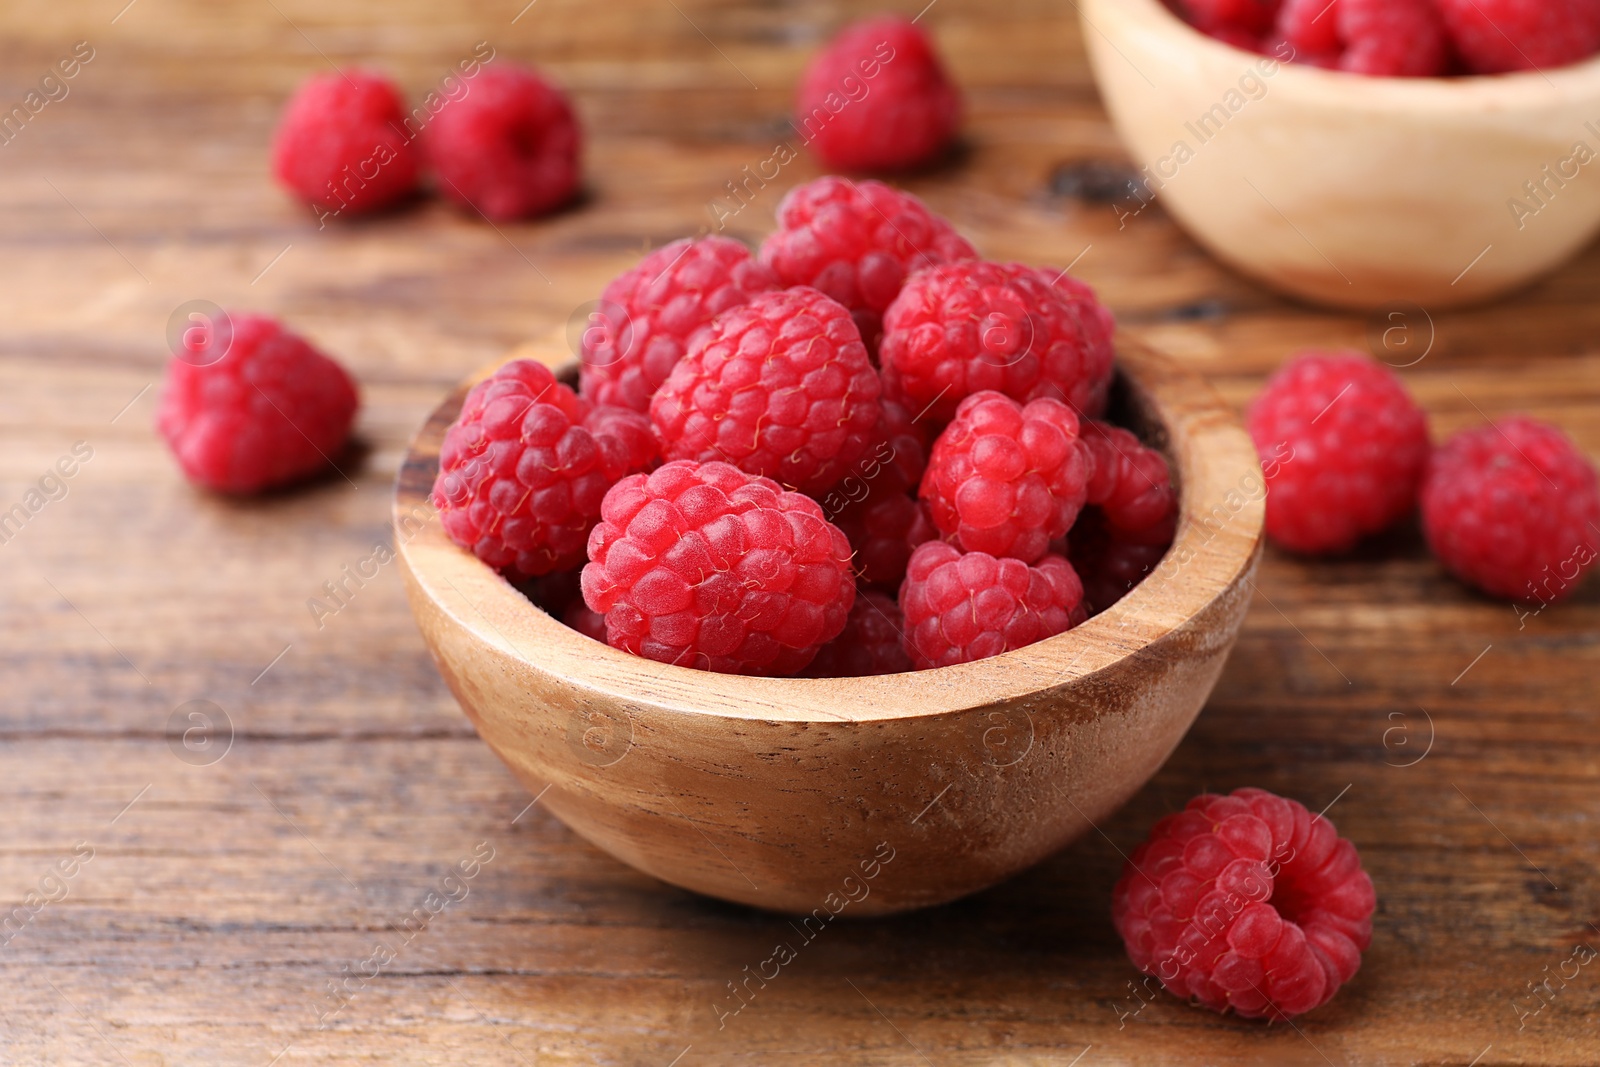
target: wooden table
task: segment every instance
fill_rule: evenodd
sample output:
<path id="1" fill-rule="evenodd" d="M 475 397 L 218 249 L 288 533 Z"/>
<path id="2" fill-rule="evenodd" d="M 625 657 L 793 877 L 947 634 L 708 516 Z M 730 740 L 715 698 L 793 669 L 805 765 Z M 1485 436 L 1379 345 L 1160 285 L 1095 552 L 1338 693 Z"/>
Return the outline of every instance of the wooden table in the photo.
<path id="1" fill-rule="evenodd" d="M 320 621 L 306 605 L 388 539 L 385 501 L 407 435 L 450 383 L 522 338 L 555 328 L 645 248 L 703 229 L 725 183 L 771 155 L 801 61 L 847 8 L 676 0 L 481 0 L 475 3 L 146 0 L 97 0 L 8 11 L 0 41 L 1 100 L 18 100 L 80 39 L 95 56 L 0 154 L 0 510 L 21 500 L 77 441 L 93 454 L 0 550 L 0 904 L 24 908 L 0 951 L 0 1063 L 253 1065 L 319 1063 L 626 1064 L 1591 1064 L 1600 1061 L 1600 963 L 1536 1000 L 1528 987 L 1598 946 L 1600 583 L 1532 618 L 1445 580 L 1411 529 L 1344 562 L 1306 563 L 1269 550 L 1245 632 L 1213 700 L 1167 768 L 1102 832 L 994 891 L 929 913 L 832 929 L 721 1030 L 712 1004 L 785 933 L 785 921 L 666 888 L 599 853 L 541 810 L 474 736 L 426 657 L 390 566 Z M 958 166 L 908 182 L 994 257 L 1077 264 L 1135 334 L 1204 370 L 1240 406 L 1287 351 L 1311 344 L 1369 346 L 1392 322 L 1294 307 L 1220 269 L 1154 208 L 1120 229 L 1092 163 L 1126 164 L 1084 66 L 1072 4 L 943 0 L 925 14 L 968 93 L 970 150 Z M 1121 857 L 1156 817 L 1199 791 L 1257 784 L 1323 808 L 1359 846 L 1379 891 L 1374 944 L 1355 983 L 1294 1028 L 1221 1018 L 1136 987 L 1107 911 Z M 265 150 L 278 106 L 298 80 L 331 64 L 381 64 L 419 95 L 480 42 L 542 66 L 573 91 L 591 136 L 588 202 L 545 222 L 492 228 L 430 202 L 384 220 L 319 229 L 269 182 Z M 185 486 L 151 428 L 168 315 L 192 298 L 275 313 L 345 360 L 363 382 L 365 460 L 316 487 L 263 501 L 225 502 Z M 1420 362 L 1403 371 L 1442 435 L 1512 408 L 1561 422 L 1592 454 L 1600 451 L 1600 254 L 1590 253 L 1538 287 L 1496 307 L 1406 320 Z M 730 233 L 758 240 L 783 189 L 817 173 L 802 157 L 730 222 Z M 327 989 L 341 981 L 355 996 L 336 1014 Z M 398 949 L 385 967 L 368 964 L 380 940 Z M 445 881 L 463 859 L 475 877 Z"/>

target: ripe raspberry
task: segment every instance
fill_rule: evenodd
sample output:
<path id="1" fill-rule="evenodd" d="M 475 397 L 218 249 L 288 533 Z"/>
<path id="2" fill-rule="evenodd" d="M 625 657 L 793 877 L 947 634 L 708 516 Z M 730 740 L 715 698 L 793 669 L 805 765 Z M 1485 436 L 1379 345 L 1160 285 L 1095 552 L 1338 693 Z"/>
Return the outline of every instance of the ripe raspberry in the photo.
<path id="1" fill-rule="evenodd" d="M 1086 424 L 1081 440 L 1090 459 L 1091 475 L 1087 484 L 1087 505 L 1070 532 L 1067 556 L 1082 577 L 1091 612 L 1105 611 L 1138 584 L 1165 554 L 1175 536 L 1179 504 L 1165 457 L 1142 444 L 1131 431 L 1093 420 Z"/>
<path id="2" fill-rule="evenodd" d="M 1338 65 L 1341 70 L 1373 76 L 1436 76 L 1446 73 L 1451 58 L 1444 27 L 1433 0 L 1339 0 L 1336 13 L 1338 33 L 1345 46 Z"/>
<path id="3" fill-rule="evenodd" d="M 1595 0 L 1435 0 L 1445 31 L 1470 71 L 1480 74 L 1560 67 L 1579 61 L 1600 50 L 1600 3 Z"/>
<path id="4" fill-rule="evenodd" d="M 1423 527 L 1432 552 L 1458 577 L 1496 597 L 1550 603 L 1571 594 L 1600 552 L 1600 484 L 1593 464 L 1559 428 L 1524 417 L 1510 417 L 1493 425 L 1459 433 L 1438 449 L 1429 462 L 1422 490 Z"/>
<path id="5" fill-rule="evenodd" d="M 803 675 L 813 678 L 834 678 L 875 676 L 913 671 L 910 659 L 902 647 L 903 620 L 899 607 L 893 598 L 877 590 L 860 589 L 841 634 L 822 648 Z"/>
<path id="6" fill-rule="evenodd" d="M 1159 979 L 1170 992 L 1222 1013 L 1229 1009 L 1246 1018 L 1298 1016 L 1327 1002 L 1356 972 L 1369 942 L 1376 894 L 1353 843 L 1340 837 L 1326 817 L 1310 814 L 1301 804 L 1252 787 L 1224 796 L 1204 794 L 1191 800 L 1184 811 L 1164 816 L 1132 854 L 1113 892 L 1112 918 L 1134 965 Z"/>
<path id="7" fill-rule="evenodd" d="M 1024 406 L 996 392 L 979 392 L 963 400 L 954 419 L 935 443 L 919 493 L 929 505 L 934 523 L 943 534 L 952 536 L 962 549 L 1033 562 L 1046 554 L 1050 540 L 1066 535 L 1087 497 L 1088 462 L 1079 442 L 1079 420 L 1067 406 L 1050 399 L 1035 400 Z"/>
<path id="8" fill-rule="evenodd" d="M 799 86 L 795 127 L 829 167 L 850 170 L 881 170 L 911 168 L 933 159 L 948 145 L 960 123 L 961 99 L 925 33 L 902 16 L 883 15 L 862 20 L 841 31 L 808 65 Z"/>
<path id="9" fill-rule="evenodd" d="M 1249 410 L 1248 425 L 1260 458 L 1269 491 L 1266 503 L 1266 532 L 1283 547 L 1311 554 L 1347 552 L 1363 537 L 1385 529 L 1413 510 L 1429 447 L 1426 417 L 1393 371 L 1358 353 L 1312 351 L 1299 354 L 1270 379 Z"/>
<path id="10" fill-rule="evenodd" d="M 591 609 L 580 599 L 570 604 L 561 616 L 561 620 L 569 627 L 599 642 L 606 643 L 607 639 L 605 616 Z"/>
<path id="11" fill-rule="evenodd" d="M 443 195 L 496 221 L 542 215 L 570 201 L 579 184 L 581 133 L 567 96 L 529 69 L 503 64 L 482 69 L 472 82 L 470 92 L 442 108 L 424 129 L 428 156 L 438 176 Z"/>
<path id="12" fill-rule="evenodd" d="M 692 335 L 722 311 L 744 303 L 756 293 L 780 288 L 770 270 L 756 260 L 745 245 L 727 237 L 677 240 L 653 252 L 609 284 L 582 340 L 581 392 L 594 403 L 617 405 L 648 413 L 650 399 L 684 354 Z"/>
<path id="13" fill-rule="evenodd" d="M 189 480 L 220 493 L 247 494 L 297 481 L 330 467 L 347 442 L 359 403 L 356 385 L 341 366 L 266 316 L 241 315 L 204 332 L 186 334 L 186 351 L 171 360 L 158 415 L 158 427 Z"/>
<path id="14" fill-rule="evenodd" d="M 1113 530 L 1101 508 L 1089 507 L 1080 516 L 1070 532 L 1065 547 L 1058 542 L 1052 544 L 1052 550 L 1065 554 L 1082 579 L 1086 606 L 1090 614 L 1099 614 L 1114 605 L 1143 580 L 1165 555 L 1171 544 L 1170 534 L 1165 540 L 1154 539 L 1148 544 L 1127 539 L 1129 535 Z"/>
<path id="15" fill-rule="evenodd" d="M 656 456 L 655 442 L 646 419 L 637 412 L 611 407 L 593 409 L 540 363 L 516 359 L 471 390 L 443 442 L 432 498 L 450 538 L 513 580 L 576 567 L 584 563 L 586 538 L 600 515 L 603 495 L 618 479 L 649 464 Z"/>
<path id="16" fill-rule="evenodd" d="M 585 603 L 605 615 L 610 645 L 652 659 L 721 673 L 790 676 L 805 668 L 823 645 L 840 635 L 855 599 L 848 542 L 811 499 L 725 463 L 668 462 L 650 475 L 635 475 L 619 482 L 605 495 L 601 519 L 589 538 L 589 562 L 582 574 Z"/>
<path id="17" fill-rule="evenodd" d="M 1181 11 L 1192 24 L 1207 32 L 1222 29 L 1260 33 L 1272 27 L 1281 0 L 1178 0 Z"/>
<path id="18" fill-rule="evenodd" d="M 868 347 L 876 350 L 882 316 L 909 275 L 926 266 L 978 257 L 971 245 L 916 197 L 875 181 L 854 182 L 835 176 L 826 176 L 789 190 L 777 209 L 779 229 L 766 238 L 759 255 L 785 285 L 810 285 L 848 307 Z"/>
<path id="19" fill-rule="evenodd" d="M 722 460 L 810 493 L 824 492 L 847 474 L 866 449 L 880 415 L 880 382 L 847 310 L 815 289 L 801 287 L 758 294 L 716 317 L 694 340 L 651 400 L 650 413 L 667 459 Z"/>
<path id="20" fill-rule="evenodd" d="M 1307 62 L 1310 57 L 1330 57 L 1335 65 L 1344 45 L 1339 34 L 1338 0 L 1284 0 L 1277 16 L 1276 27 L 1278 34 L 1294 48 L 1296 62 Z"/>
<path id="21" fill-rule="evenodd" d="M 904 647 L 917 670 L 975 661 L 1017 649 L 1070 629 L 1086 619 L 1080 580 L 1066 559 L 1050 554 L 1032 567 L 1016 559 L 998 559 L 984 552 L 964 552 L 939 540 L 923 544 L 913 552 L 899 596 L 905 627 Z"/>
<path id="22" fill-rule="evenodd" d="M 854 559 L 860 581 L 894 590 L 899 588 L 912 547 L 907 539 L 918 519 L 920 506 L 911 496 L 925 471 L 927 443 L 922 427 L 900 403 L 884 399 L 879 423 L 874 432 L 874 440 L 851 473 L 819 500 L 825 515 L 845 533 L 854 551 Z"/>
<path id="23" fill-rule="evenodd" d="M 396 203 L 416 188 L 422 158 L 404 125 L 404 108 L 400 94 L 391 81 L 372 73 L 353 69 L 341 74 L 316 75 L 304 82 L 288 103 L 275 135 L 272 149 L 273 171 L 280 182 L 299 197 L 334 214 L 373 212 Z"/>
<path id="24" fill-rule="evenodd" d="M 1052 270 L 971 260 L 931 267 L 910 277 L 884 315 L 884 332 L 879 351 L 886 391 L 940 424 L 949 420 L 966 395 L 992 389 L 1023 402 L 1045 397 L 1062 401 L 1087 416 L 1104 410 L 1113 368 L 1112 320 L 1088 287 Z"/>

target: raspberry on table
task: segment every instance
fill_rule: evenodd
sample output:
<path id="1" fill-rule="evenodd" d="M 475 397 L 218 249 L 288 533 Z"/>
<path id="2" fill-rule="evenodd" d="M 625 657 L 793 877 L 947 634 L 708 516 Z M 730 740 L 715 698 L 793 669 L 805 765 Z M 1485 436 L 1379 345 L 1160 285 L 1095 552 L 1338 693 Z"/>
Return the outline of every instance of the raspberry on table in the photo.
<path id="1" fill-rule="evenodd" d="M 1071 628 L 1086 619 L 1081 581 L 1068 560 L 1051 554 L 1031 566 L 1016 559 L 995 557 L 983 552 L 965 552 L 941 540 L 921 544 L 913 553 L 898 598 L 905 622 L 905 650 L 918 670 L 976 661 L 1018 649 Z"/>
<path id="2" fill-rule="evenodd" d="M 847 309 L 813 288 L 798 287 L 758 294 L 717 316 L 698 334 L 651 400 L 650 413 L 666 459 L 721 460 L 809 493 L 820 494 L 844 478 L 863 455 L 880 417 L 880 381 Z"/>
<path id="3" fill-rule="evenodd" d="M 1595 0 L 1434 0 L 1447 35 L 1469 69 L 1480 75 L 1534 69 L 1547 69 L 1568 65 L 1600 52 L 1600 3 Z"/>
<path id="4" fill-rule="evenodd" d="M 359 403 L 357 387 L 345 369 L 270 317 L 243 314 L 185 336 L 186 350 L 171 359 L 158 414 L 158 426 L 188 479 L 223 494 L 249 494 L 299 481 L 329 468 L 347 443 Z"/>
<path id="5" fill-rule="evenodd" d="M 607 285 L 581 344 L 580 392 L 595 404 L 612 404 L 648 413 L 650 399 L 685 353 L 691 337 L 720 313 L 748 301 L 754 294 L 780 288 L 777 279 L 741 242 L 721 236 L 677 240 L 656 250 Z"/>
<path id="6" fill-rule="evenodd" d="M 1113 892 L 1112 918 L 1133 963 L 1143 972 L 1158 977 L 1171 993 L 1219 1012 L 1232 1011 L 1245 1018 L 1291 1018 L 1325 1004 L 1355 975 L 1371 937 L 1376 894 L 1353 843 L 1338 836 L 1332 823 L 1296 802 L 1259 789 L 1243 788 L 1227 796 L 1204 794 L 1191 800 L 1184 811 L 1164 816 L 1131 855 Z"/>
<path id="7" fill-rule="evenodd" d="M 1403 77 L 1435 76 L 1447 73 L 1451 57 L 1443 23 L 1433 0 L 1340 0 L 1336 12 L 1338 33 L 1345 45 L 1337 66 L 1344 71 L 1374 76 Z"/>
<path id="8" fill-rule="evenodd" d="M 855 603 L 839 636 L 823 647 L 803 674 L 812 678 L 834 678 L 876 676 L 913 671 L 910 659 L 902 647 L 903 617 L 894 598 L 880 591 L 862 588 L 858 590 Z"/>
<path id="9" fill-rule="evenodd" d="M 931 211 L 917 197 L 876 181 L 855 182 L 836 176 L 824 176 L 789 190 L 776 211 L 779 228 L 765 239 L 759 256 L 786 286 L 813 286 L 849 309 L 869 349 L 876 350 L 883 314 L 909 275 L 924 267 L 957 260 L 978 258 L 975 249 L 945 220 Z"/>
<path id="10" fill-rule="evenodd" d="M 1430 459 L 1421 493 L 1424 533 L 1433 552 L 1456 577 L 1494 596 L 1518 601 L 1550 603 L 1571 595 L 1600 553 L 1600 483 L 1594 465 L 1559 428 L 1521 415 L 1457 434 L 1440 447 Z"/>
<path id="11" fill-rule="evenodd" d="M 388 78 L 354 68 L 341 73 L 315 75 L 304 82 L 287 103 L 272 145 L 272 167 L 278 180 L 300 198 L 335 215 L 370 213 L 395 204 L 416 189 L 421 168 L 421 156 L 404 125 L 404 106 L 399 91 Z"/>
<path id="12" fill-rule="evenodd" d="M 1250 407 L 1247 424 L 1267 480 L 1266 532 L 1283 547 L 1308 555 L 1349 551 L 1361 538 L 1384 530 L 1413 510 L 1430 445 L 1426 417 L 1395 373 L 1370 358 L 1354 352 L 1309 351 L 1298 355 L 1272 377 Z"/>
<path id="13" fill-rule="evenodd" d="M 601 520 L 591 533 L 582 581 L 587 607 L 605 615 L 608 642 L 614 647 L 661 662 L 730 674 L 792 676 L 809 665 L 820 648 L 841 634 L 856 597 L 848 543 L 812 499 L 725 463 L 681 460 L 621 480 L 605 494 Z"/>
<path id="14" fill-rule="evenodd" d="M 854 551 L 855 564 L 860 581 L 897 591 L 913 546 L 908 539 L 919 517 L 920 504 L 912 497 L 926 467 L 927 438 L 922 426 L 901 403 L 886 399 L 881 402 L 882 413 L 873 440 L 853 470 L 832 489 L 818 498 L 825 515 L 845 533 Z"/>
<path id="15" fill-rule="evenodd" d="M 496 222 L 546 214 L 572 200 L 580 181 L 581 134 L 577 118 L 565 94 L 530 69 L 502 63 L 480 70 L 467 94 L 446 104 L 423 130 L 428 157 L 438 177 L 442 194 Z"/>
<path id="16" fill-rule="evenodd" d="M 514 360 L 469 391 L 458 418 L 447 431 L 439 455 L 439 471 L 431 497 L 448 536 L 512 580 L 574 568 L 584 563 L 588 533 L 600 516 L 603 495 L 619 479 L 650 464 L 657 456 L 655 439 L 645 416 L 624 408 L 590 406 L 542 365 L 530 360 Z"/>
<path id="17" fill-rule="evenodd" d="M 929 161 L 946 149 L 960 124 L 961 97 L 943 67 L 928 37 L 911 21 L 899 15 L 881 15 L 859 21 L 841 31 L 810 61 L 802 77 L 797 98 L 796 129 L 828 166 L 848 170 L 886 170 L 911 168 Z"/>
<path id="18" fill-rule="evenodd" d="M 1071 409 L 1052 399 L 1038 399 L 1024 406 L 998 392 L 978 392 L 966 398 L 934 446 L 920 490 L 937 528 L 965 549 L 1032 563 L 1046 554 L 1050 541 L 1066 535 L 1085 502 L 1090 471 L 1079 438 L 1079 421 Z"/>

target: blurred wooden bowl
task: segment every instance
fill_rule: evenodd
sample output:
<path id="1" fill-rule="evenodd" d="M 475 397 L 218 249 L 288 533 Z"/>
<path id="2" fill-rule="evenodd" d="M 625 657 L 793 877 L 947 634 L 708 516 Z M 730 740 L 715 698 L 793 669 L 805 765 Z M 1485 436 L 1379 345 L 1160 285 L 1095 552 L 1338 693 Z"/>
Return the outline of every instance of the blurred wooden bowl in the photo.
<path id="1" fill-rule="evenodd" d="M 1167 759 L 1208 697 L 1242 624 L 1261 541 L 1264 492 L 1253 446 L 1233 414 L 1205 383 L 1144 348 L 1122 345 L 1119 405 L 1145 438 L 1168 452 L 1180 484 L 1182 517 L 1175 545 L 1159 568 L 1118 605 L 1071 632 L 987 661 L 897 676 L 834 680 L 743 678 L 666 665 L 610 649 L 551 618 L 479 560 L 447 539 L 428 502 L 442 436 L 459 411 L 469 381 L 441 403 L 418 433 L 398 478 L 394 507 L 396 541 L 412 609 L 439 669 L 479 733 L 545 807 L 585 838 L 624 862 L 667 882 L 726 900 L 794 913 L 876 915 L 945 902 L 1006 879 L 1069 843 L 1121 806 Z M 553 343 L 512 353 L 574 370 L 563 347 Z"/>
<path id="2" fill-rule="evenodd" d="M 1101 95 L 1127 145 L 1168 213 L 1217 257 L 1273 289 L 1338 308 L 1374 309 L 1414 303 L 1430 309 L 1481 301 L 1527 283 L 1576 254 L 1600 228 L 1600 181 L 1587 172 L 1600 167 L 1600 57 L 1563 69 L 1487 77 L 1406 79 L 1365 77 L 1268 59 L 1212 40 L 1184 23 L 1157 0 L 1081 0 L 1084 34 Z"/>

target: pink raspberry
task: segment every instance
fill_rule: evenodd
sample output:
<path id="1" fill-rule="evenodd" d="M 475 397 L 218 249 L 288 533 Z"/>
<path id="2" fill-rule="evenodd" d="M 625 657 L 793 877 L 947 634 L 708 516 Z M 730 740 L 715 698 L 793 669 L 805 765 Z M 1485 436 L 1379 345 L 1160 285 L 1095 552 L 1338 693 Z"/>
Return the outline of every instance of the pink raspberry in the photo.
<path id="1" fill-rule="evenodd" d="M 605 495 L 601 520 L 590 536 L 582 583 L 587 607 L 604 615 L 610 645 L 654 660 L 723 673 L 790 676 L 807 667 L 819 649 L 840 634 L 856 598 L 847 540 L 812 499 L 722 462 L 676 461 L 620 481 Z"/>
<path id="2" fill-rule="evenodd" d="M 836 176 L 825 176 L 789 190 L 776 212 L 779 228 L 764 241 L 759 255 L 785 285 L 807 285 L 819 289 L 850 310 L 868 347 L 876 349 L 882 316 L 909 275 L 926 266 L 978 257 L 971 245 L 913 195 L 874 181 L 853 182 Z"/>
<path id="3" fill-rule="evenodd" d="M 819 499 L 825 515 L 845 533 L 854 551 L 858 575 L 863 582 L 897 590 L 913 547 L 907 540 L 918 518 L 919 506 L 912 496 L 926 468 L 927 439 L 920 425 L 901 403 L 884 399 L 879 423 L 874 432 L 874 440 L 852 472 Z"/>
<path id="4" fill-rule="evenodd" d="M 1180 10 L 1192 24 L 1208 33 L 1220 29 L 1260 33 L 1272 27 L 1281 0 L 1177 0 Z"/>
<path id="5" fill-rule="evenodd" d="M 1033 562 L 1045 554 L 1051 540 L 1067 534 L 1085 501 L 1090 470 L 1079 442 L 1079 420 L 1067 406 L 1050 399 L 1035 400 L 1024 406 L 996 392 L 980 392 L 967 397 L 934 445 L 919 495 L 928 502 L 935 525 L 964 549 Z"/>
<path id="6" fill-rule="evenodd" d="M 1065 554 L 1082 579 L 1086 606 L 1091 614 L 1099 614 L 1114 605 L 1143 580 L 1165 555 L 1171 544 L 1171 538 L 1144 543 L 1128 539 L 1128 535 L 1113 529 L 1102 510 L 1091 506 L 1081 514 L 1070 532 L 1065 547 L 1055 542 L 1051 549 Z"/>
<path id="7" fill-rule="evenodd" d="M 1353 843 L 1338 836 L 1332 823 L 1296 802 L 1247 787 L 1227 796 L 1204 794 L 1191 800 L 1184 811 L 1160 818 L 1147 840 L 1134 850 L 1113 892 L 1112 919 L 1136 968 L 1159 978 L 1170 992 L 1219 1012 L 1233 1011 L 1246 1018 L 1290 1018 L 1325 1004 L 1357 971 L 1371 939 L 1375 892 Z"/>
<path id="8" fill-rule="evenodd" d="M 329 468 L 346 444 L 359 404 L 357 386 L 341 366 L 269 317 L 242 314 L 185 335 L 185 351 L 170 360 L 157 425 L 188 479 L 223 494 L 248 494 L 295 482 Z"/>
<path id="9" fill-rule="evenodd" d="M 315 75 L 304 82 L 287 104 L 272 145 L 272 166 L 277 179 L 298 197 L 333 214 L 363 214 L 390 206 L 412 193 L 418 182 L 421 158 L 404 125 L 404 106 L 399 92 L 391 81 L 377 74 L 353 69 L 340 74 Z"/>
<path id="10" fill-rule="evenodd" d="M 1600 486 L 1594 465 L 1559 428 L 1525 417 L 1508 417 L 1491 426 L 1460 432 L 1437 450 L 1429 462 L 1421 494 L 1424 531 L 1433 553 L 1458 577 L 1492 595 L 1513 600 L 1550 603 L 1570 595 L 1593 564 L 1600 549 Z"/>
<path id="11" fill-rule="evenodd" d="M 1267 481 L 1266 532 L 1291 551 L 1312 554 L 1345 552 L 1363 537 L 1382 531 L 1412 511 L 1429 449 L 1427 418 L 1393 371 L 1358 353 L 1308 351 L 1297 356 L 1271 378 L 1249 409 L 1248 423 Z"/>
<path id="12" fill-rule="evenodd" d="M 859 589 L 842 634 L 821 649 L 804 674 L 812 678 L 835 678 L 875 676 L 908 672 L 914 668 L 902 645 L 904 619 L 894 598 L 875 590 Z"/>
<path id="13" fill-rule="evenodd" d="M 581 392 L 593 402 L 618 405 L 647 413 L 651 398 L 686 351 L 690 338 L 721 312 L 747 302 L 754 294 L 780 288 L 770 270 L 756 260 L 745 245 L 729 238 L 712 236 L 701 239 L 681 239 L 656 250 L 609 284 L 582 340 Z"/>
<path id="14" fill-rule="evenodd" d="M 999 559 L 982 552 L 964 552 L 942 541 L 929 541 L 914 550 L 898 597 L 905 623 L 905 649 L 917 670 L 975 661 L 1011 651 L 1070 629 L 1086 619 L 1080 580 L 1071 565 L 1062 557 L 1051 555 L 1030 566 L 1017 559 Z"/>
<path id="15" fill-rule="evenodd" d="M 516 359 L 470 390 L 442 445 L 433 496 L 444 530 L 454 541 L 515 581 L 582 565 L 588 533 L 601 515 L 601 502 L 607 490 L 624 475 L 642 469 L 656 458 L 656 445 L 646 418 L 638 413 L 614 407 L 592 408 L 540 363 Z"/>
<path id="16" fill-rule="evenodd" d="M 428 154 L 445 196 L 496 221 L 543 215 L 568 202 L 577 190 L 580 178 L 581 135 L 578 121 L 565 95 L 531 70 L 503 63 L 480 70 L 467 94 L 443 107 L 424 129 Z"/>
<path id="17" fill-rule="evenodd" d="M 759 294 L 719 315 L 696 337 L 651 400 L 650 415 L 663 444 L 665 459 L 722 460 L 813 494 L 825 491 L 846 475 L 864 453 L 880 415 L 880 382 L 848 311 L 815 289 L 802 287 Z"/>
<path id="18" fill-rule="evenodd" d="M 913 168 L 939 155 L 950 142 L 961 120 L 961 100 L 927 36 L 914 23 L 898 15 L 881 15 L 859 21 L 841 31 L 809 62 L 799 87 L 795 127 L 829 167 L 850 170 L 883 170 Z"/>
<path id="19" fill-rule="evenodd" d="M 1586 58 L 1600 51 L 1600 0 L 1434 0 L 1448 36 L 1472 73 L 1483 74 L 1562 67 Z"/>
<path id="20" fill-rule="evenodd" d="M 1339 31 L 1338 0 L 1284 0 L 1277 17 L 1276 30 L 1295 50 L 1295 61 L 1306 62 L 1313 57 L 1328 57 L 1331 65 L 1335 65 L 1343 46 Z"/>
<path id="21" fill-rule="evenodd" d="M 1090 461 L 1091 475 L 1087 484 L 1087 506 L 1070 531 L 1068 557 L 1084 581 L 1086 599 L 1095 613 L 1106 610 L 1139 583 L 1166 553 L 1174 538 L 1178 514 L 1178 502 L 1165 457 L 1144 445 L 1129 430 L 1096 421 L 1086 423 L 1081 440 Z"/>
<path id="22" fill-rule="evenodd" d="M 1339 35 L 1345 46 L 1338 65 L 1341 70 L 1373 76 L 1436 76 L 1446 73 L 1451 58 L 1443 24 L 1432 0 L 1339 0 L 1336 13 Z"/>

